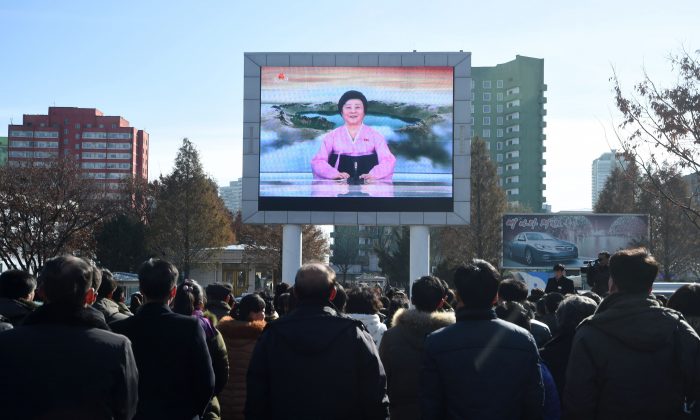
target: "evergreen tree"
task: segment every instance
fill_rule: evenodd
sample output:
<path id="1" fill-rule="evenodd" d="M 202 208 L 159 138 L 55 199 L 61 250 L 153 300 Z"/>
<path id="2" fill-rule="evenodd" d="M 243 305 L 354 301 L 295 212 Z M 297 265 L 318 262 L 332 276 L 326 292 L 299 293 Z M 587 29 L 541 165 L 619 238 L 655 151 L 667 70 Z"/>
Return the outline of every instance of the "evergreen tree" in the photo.
<path id="1" fill-rule="evenodd" d="M 387 278 L 390 285 L 408 290 L 409 285 L 410 267 L 410 239 L 409 228 L 405 226 L 403 227 L 394 227 L 388 240 L 375 248 L 378 259 L 378 264 L 382 272 Z"/>
<path id="2" fill-rule="evenodd" d="M 218 195 L 218 189 L 214 181 L 205 174 L 201 164 L 198 151 L 189 140 L 185 138 L 175 161 L 175 167 L 172 173 L 161 177 L 157 185 L 155 208 L 147 232 L 147 241 L 149 248 L 158 255 L 170 260 L 178 267 L 185 277 L 188 277 L 193 263 L 205 261 L 213 255 L 217 248 L 233 243 L 234 239 L 232 216 Z"/>
<path id="3" fill-rule="evenodd" d="M 333 239 L 332 254 L 330 260 L 331 264 L 335 265 L 339 270 L 342 275 L 343 282 L 347 282 L 347 273 L 351 266 L 359 263 L 359 228 L 356 226 L 336 226 L 333 233 Z"/>

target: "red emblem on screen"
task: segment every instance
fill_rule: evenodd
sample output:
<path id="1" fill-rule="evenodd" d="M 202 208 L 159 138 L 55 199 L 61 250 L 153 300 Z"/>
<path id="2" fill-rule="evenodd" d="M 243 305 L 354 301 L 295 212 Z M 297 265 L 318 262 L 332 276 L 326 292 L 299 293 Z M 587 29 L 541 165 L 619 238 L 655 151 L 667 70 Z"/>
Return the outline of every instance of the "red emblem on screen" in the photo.
<path id="1" fill-rule="evenodd" d="M 277 77 L 280 80 L 284 80 L 286 79 L 286 75 L 283 73 L 279 73 Z"/>

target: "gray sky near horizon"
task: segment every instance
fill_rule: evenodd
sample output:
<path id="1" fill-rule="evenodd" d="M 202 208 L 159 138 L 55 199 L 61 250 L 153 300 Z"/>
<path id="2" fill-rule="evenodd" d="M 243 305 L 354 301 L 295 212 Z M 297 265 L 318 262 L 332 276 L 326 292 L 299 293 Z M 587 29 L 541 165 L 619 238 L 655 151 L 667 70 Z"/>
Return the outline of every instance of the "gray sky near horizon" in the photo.
<path id="1" fill-rule="evenodd" d="M 205 169 L 223 186 L 241 176 L 242 130 L 243 53 L 258 51 L 471 51 L 473 66 L 490 66 L 513 60 L 516 54 L 544 58 L 547 89 L 545 194 L 554 211 L 590 209 L 592 159 L 618 145 L 612 128 L 618 119 L 610 79 L 614 69 L 626 88 L 641 80 L 644 70 L 663 84 L 674 82 L 667 56 L 684 48 L 693 51 L 700 48 L 700 2 L 689 0 L 670 2 L 633 1 L 535 2 L 504 1 L 497 3 L 438 0 L 430 2 L 385 0 L 344 2 L 298 1 L 235 2 L 220 0 L 204 2 L 182 1 L 71 1 L 5 0 L 0 3 L 0 37 L 4 42 L 4 57 L 0 72 L 0 124 L 21 121 L 22 115 L 46 113 L 49 106 L 96 107 L 108 115 L 122 115 L 136 127 L 150 132 L 150 178 L 170 171 L 182 137 L 189 137 L 199 149 Z"/>

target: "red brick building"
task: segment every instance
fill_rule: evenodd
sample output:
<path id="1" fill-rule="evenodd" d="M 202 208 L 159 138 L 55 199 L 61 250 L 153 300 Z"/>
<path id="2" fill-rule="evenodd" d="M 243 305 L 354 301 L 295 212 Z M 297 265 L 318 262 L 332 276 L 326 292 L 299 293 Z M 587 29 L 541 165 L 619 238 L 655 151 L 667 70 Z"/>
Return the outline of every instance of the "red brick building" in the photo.
<path id="1" fill-rule="evenodd" d="M 121 116 L 106 116 L 99 110 L 92 108 L 58 107 L 49 107 L 48 115 L 24 115 L 22 124 L 12 124 L 8 126 L 8 165 L 16 165 L 22 162 L 50 160 L 59 156 L 73 156 L 80 162 L 80 166 L 85 176 L 103 184 L 106 189 L 117 189 L 126 177 L 148 179 L 148 133 L 130 126 L 129 122 Z"/>

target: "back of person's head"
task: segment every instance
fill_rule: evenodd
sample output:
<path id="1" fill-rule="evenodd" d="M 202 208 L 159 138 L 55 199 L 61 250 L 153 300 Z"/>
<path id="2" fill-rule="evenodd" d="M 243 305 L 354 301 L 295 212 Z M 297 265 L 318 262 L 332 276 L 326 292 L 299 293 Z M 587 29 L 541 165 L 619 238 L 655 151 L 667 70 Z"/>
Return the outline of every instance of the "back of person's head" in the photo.
<path id="1" fill-rule="evenodd" d="M 139 279 L 139 287 L 141 292 L 147 299 L 154 300 L 167 300 L 170 296 L 171 290 L 175 285 L 179 274 L 177 268 L 169 262 L 164 260 L 151 258 L 143 263 L 139 269 L 138 275 Z"/>
<path id="2" fill-rule="evenodd" d="M 93 271 L 91 288 L 93 288 L 97 292 L 100 288 L 102 280 L 102 269 L 99 268 L 92 259 L 86 258 L 81 258 L 90 265 Z"/>
<path id="3" fill-rule="evenodd" d="M 195 280 L 187 279 L 177 287 L 177 291 L 172 303 L 172 308 L 173 312 L 185 315 L 192 315 L 194 311 L 203 307 L 205 303 L 204 295 L 201 287 Z"/>
<path id="4" fill-rule="evenodd" d="M 544 290 L 540 288 L 533 288 L 530 292 L 529 296 L 527 298 L 528 301 L 532 302 L 536 302 L 540 300 L 545 294 Z"/>
<path id="5" fill-rule="evenodd" d="M 378 314 L 382 306 L 381 302 L 373 289 L 368 287 L 353 287 L 347 291 L 347 297 L 346 312 L 352 314 Z"/>
<path id="6" fill-rule="evenodd" d="M 98 296 L 104 298 L 113 297 L 113 293 L 117 287 L 117 282 L 114 278 L 112 273 L 106 269 L 101 269 L 102 280 L 100 286 L 98 290 Z"/>
<path id="7" fill-rule="evenodd" d="M 210 284 L 206 286 L 206 296 L 208 300 L 225 301 L 231 294 L 232 290 L 231 286 L 227 284 L 222 284 L 216 283 L 214 284 Z"/>
<path id="8" fill-rule="evenodd" d="M 292 293 L 284 293 L 277 297 L 277 302 L 276 307 L 279 317 L 290 313 L 292 309 Z"/>
<path id="9" fill-rule="evenodd" d="M 522 302 L 526 300 L 528 296 L 528 291 L 526 283 L 520 280 L 512 279 L 508 279 L 501 282 L 498 288 L 498 294 L 499 300 L 504 301 L 509 301 Z"/>
<path id="10" fill-rule="evenodd" d="M 124 302 L 126 298 L 125 293 L 125 288 L 121 286 L 117 286 L 112 295 L 112 299 L 116 302 Z"/>
<path id="11" fill-rule="evenodd" d="M 474 259 L 470 264 L 457 268 L 454 274 L 454 283 L 456 287 L 459 299 L 466 308 L 477 309 L 482 309 L 491 308 L 497 295 L 499 286 L 499 274 L 491 264 L 486 261 L 478 259 Z"/>
<path id="12" fill-rule="evenodd" d="M 299 302 L 312 301 L 329 301 L 334 291 L 335 273 L 329 266 L 319 263 L 308 263 L 303 265 L 297 272 L 295 279 L 294 292 Z"/>
<path id="13" fill-rule="evenodd" d="M 596 293 L 592 291 L 588 290 L 581 293 L 579 294 L 582 296 L 587 297 L 591 299 L 598 305 L 602 302 L 602 298 Z"/>
<path id="14" fill-rule="evenodd" d="M 347 294 L 344 287 L 338 283 L 336 283 L 335 286 L 336 291 L 335 296 L 332 302 L 339 313 L 345 313 L 347 301 Z"/>
<path id="15" fill-rule="evenodd" d="M 542 300 L 543 300 L 545 305 L 546 311 L 548 313 L 554 314 L 562 300 L 565 299 L 563 295 L 557 292 L 552 292 L 545 295 Z"/>
<path id="16" fill-rule="evenodd" d="M 613 284 L 619 292 L 633 293 L 649 293 L 659 270 L 659 265 L 649 251 L 644 248 L 636 248 L 618 251 L 610 257 L 609 267 L 611 280 Z"/>
<path id="17" fill-rule="evenodd" d="M 681 312 L 684 316 L 688 317 L 692 316 L 696 317 L 700 316 L 700 284 L 696 283 L 690 283 L 684 285 L 679 288 L 672 294 L 667 303 L 667 307 Z"/>
<path id="18" fill-rule="evenodd" d="M 244 296 L 236 306 L 232 316 L 237 320 L 247 322 L 251 321 L 251 314 L 265 312 L 266 306 L 265 301 L 259 294 L 255 293 Z"/>
<path id="19" fill-rule="evenodd" d="M 425 312 L 432 312 L 437 310 L 444 302 L 447 292 L 442 281 L 438 278 L 434 276 L 423 276 L 414 282 L 411 289 L 411 300 L 416 309 Z"/>
<path id="20" fill-rule="evenodd" d="M 39 275 L 38 281 L 43 291 L 45 299 L 49 303 L 56 303 L 82 306 L 85 302 L 86 293 L 92 288 L 94 271 L 90 265 L 83 259 L 72 256 L 60 256 L 47 260 Z"/>
<path id="21" fill-rule="evenodd" d="M 409 300 L 403 291 L 398 291 L 393 294 L 389 304 L 389 312 L 392 316 L 400 309 L 405 309 L 409 308 L 410 304 Z"/>
<path id="22" fill-rule="evenodd" d="M 520 303 L 512 301 L 505 301 L 500 303 L 495 307 L 495 311 L 498 318 L 512 323 L 521 327 L 529 331 L 531 330 L 531 323 L 530 325 L 531 317 L 530 312 Z"/>
<path id="23" fill-rule="evenodd" d="M 525 303 L 533 304 L 535 308 L 534 311 L 537 315 L 538 316 L 544 316 L 548 313 L 546 303 L 544 297 L 533 303 L 533 302 L 529 301 L 529 300 Z"/>
<path id="24" fill-rule="evenodd" d="M 591 298 L 581 295 L 569 295 L 562 300 L 556 311 L 556 315 L 557 323 L 561 331 L 572 331 L 586 318 L 594 313 L 597 307 L 597 303 Z"/>
<path id="25" fill-rule="evenodd" d="M 285 293 L 290 293 L 291 291 L 291 286 L 287 283 L 282 282 L 277 284 L 276 284 L 274 288 L 274 296 L 276 297 L 281 295 Z"/>
<path id="26" fill-rule="evenodd" d="M 11 299 L 31 298 L 32 293 L 36 290 L 37 282 L 33 276 L 26 272 L 21 270 L 8 270 L 0 274 L 0 297 Z"/>

